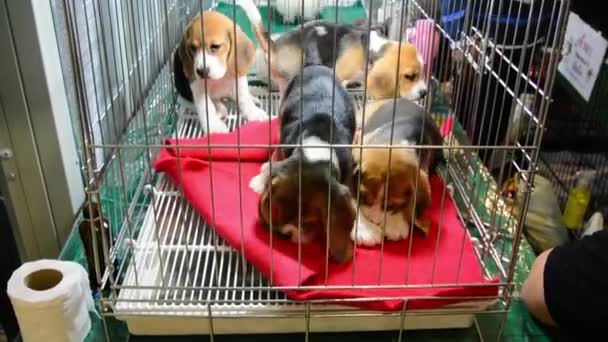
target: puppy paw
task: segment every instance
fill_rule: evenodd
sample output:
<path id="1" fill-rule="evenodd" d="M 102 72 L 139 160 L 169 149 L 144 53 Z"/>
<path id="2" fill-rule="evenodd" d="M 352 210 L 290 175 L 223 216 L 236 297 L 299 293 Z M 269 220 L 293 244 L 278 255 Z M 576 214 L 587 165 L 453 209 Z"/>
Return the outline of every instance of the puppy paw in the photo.
<path id="1" fill-rule="evenodd" d="M 389 241 L 397 241 L 405 239 L 409 236 L 410 228 L 408 222 L 404 218 L 402 213 L 395 214 L 387 214 L 386 219 L 385 235 Z"/>
<path id="2" fill-rule="evenodd" d="M 203 133 L 207 134 L 214 133 L 225 133 L 229 131 L 227 124 L 222 120 L 218 114 L 217 104 L 210 100 L 205 102 L 201 101 L 196 105 L 197 109 L 199 120 Z"/>
<path id="3" fill-rule="evenodd" d="M 255 96 L 253 96 L 252 99 L 253 103 L 258 107 L 262 106 L 262 101 L 259 97 Z"/>
<path id="4" fill-rule="evenodd" d="M 270 162 L 264 162 L 260 167 L 260 172 L 266 174 L 268 174 L 270 170 Z"/>
<path id="5" fill-rule="evenodd" d="M 220 118 L 224 118 L 228 116 L 229 112 L 228 109 L 223 102 L 219 101 L 215 104 L 216 108 L 216 111 L 218 115 Z"/>
<path id="6" fill-rule="evenodd" d="M 376 245 L 381 244 L 382 240 L 382 233 L 380 228 L 363 217 L 363 215 L 359 215 L 359 219 L 356 223 L 356 225 L 351 232 L 351 238 L 357 245 L 364 246 L 372 246 Z"/>
<path id="7" fill-rule="evenodd" d="M 250 106 L 252 107 L 246 109 L 245 114 L 246 116 L 248 121 L 264 121 L 269 119 L 267 112 L 257 106 Z"/>
<path id="8" fill-rule="evenodd" d="M 209 128 L 206 130 L 208 134 L 213 133 L 225 133 L 229 132 L 229 129 L 225 122 L 224 122 L 220 120 L 209 121 Z"/>

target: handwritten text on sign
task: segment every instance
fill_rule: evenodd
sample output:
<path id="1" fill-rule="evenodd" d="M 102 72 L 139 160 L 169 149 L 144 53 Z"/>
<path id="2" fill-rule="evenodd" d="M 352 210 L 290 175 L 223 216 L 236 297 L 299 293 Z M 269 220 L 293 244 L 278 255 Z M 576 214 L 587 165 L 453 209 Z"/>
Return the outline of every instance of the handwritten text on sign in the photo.
<path id="1" fill-rule="evenodd" d="M 565 35 L 564 44 L 565 55 L 558 66 L 559 71 L 572 85 L 587 102 L 590 97 L 593 89 L 600 69 L 603 63 L 605 53 L 608 43 L 602 36 L 600 32 L 596 31 L 588 25 L 576 14 L 571 12 L 569 17 Z"/>

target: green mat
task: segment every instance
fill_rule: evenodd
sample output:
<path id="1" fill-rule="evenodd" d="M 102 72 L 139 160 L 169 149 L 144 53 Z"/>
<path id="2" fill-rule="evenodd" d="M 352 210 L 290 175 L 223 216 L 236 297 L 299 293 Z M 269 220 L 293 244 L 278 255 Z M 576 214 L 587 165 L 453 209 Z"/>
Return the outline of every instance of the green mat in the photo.
<path id="1" fill-rule="evenodd" d="M 352 24 L 355 20 L 366 17 L 366 13 L 364 5 L 360 1 L 352 6 L 334 7 L 327 7 L 322 9 L 320 13 L 320 20 L 337 21 L 341 23 L 345 23 Z M 271 7 L 264 5 L 258 6 L 264 23 L 264 27 L 272 34 L 286 32 L 298 27 L 299 24 L 285 24 L 282 20 L 281 15 Z M 236 22 L 239 26 L 251 39 L 257 43 L 254 36 L 250 22 L 243 10 L 237 6 L 235 7 L 226 3 L 220 2 L 216 8 L 217 11 L 226 15 L 231 18 L 236 18 Z M 269 27 L 268 22 L 269 10 L 271 19 Z"/>

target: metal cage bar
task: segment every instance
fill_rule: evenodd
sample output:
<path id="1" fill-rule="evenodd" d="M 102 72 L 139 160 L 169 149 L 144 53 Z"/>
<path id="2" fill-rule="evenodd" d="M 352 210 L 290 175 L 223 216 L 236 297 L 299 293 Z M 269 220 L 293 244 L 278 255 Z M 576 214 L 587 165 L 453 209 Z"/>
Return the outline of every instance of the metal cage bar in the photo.
<path id="1" fill-rule="evenodd" d="M 192 207 L 182 193 L 182 169 L 177 184 L 151 167 L 166 138 L 176 139 L 177 155 L 202 146 L 187 141 L 204 135 L 196 109 L 176 94 L 173 84 L 172 57 L 189 22 L 204 10 L 221 11 L 232 19 L 240 17 L 233 1 L 122 0 L 77 2 L 65 0 L 60 10 L 68 28 L 68 48 L 72 58 L 65 70 L 74 70 L 83 155 L 89 195 L 99 196 L 112 227 L 112 241 L 104 252 L 111 261 L 99 266 L 102 279 L 113 295 L 102 300 L 109 313 L 127 321 L 132 332 L 164 334 L 176 331 L 162 324 L 170 321 L 183 333 L 274 332 L 305 331 L 307 339 L 311 331 L 367 329 L 358 323 L 373 316 L 382 327 L 398 329 L 400 341 L 405 330 L 432 327 L 436 316 L 452 317 L 451 327 L 475 325 L 474 315 L 483 312 L 506 312 L 512 295 L 515 269 L 528 193 L 524 193 L 523 210 L 516 213 L 502 197 L 499 188 L 506 179 L 518 172 L 530 187 L 537 167 L 538 152 L 552 91 L 569 2 L 565 0 L 465 0 L 369 0 L 363 2 L 367 33 L 387 18 L 391 18 L 390 37 L 400 47 L 414 37 L 424 40 L 434 56 L 425 64 L 429 94 L 421 103 L 438 123 L 454 118 L 441 146 L 354 145 L 331 144 L 331 148 L 387 149 L 392 153 L 408 147 L 418 154 L 428 149 L 443 150 L 447 162 L 439 174 L 448 187 L 435 197 L 441 204 L 439 226 L 445 225 L 444 207 L 449 199 L 457 204 L 457 219 L 465 229 L 461 239 L 452 243 L 460 249 L 459 258 L 463 258 L 465 246 L 471 244 L 486 278 L 497 277 L 498 296 L 468 296 L 463 304 L 428 310 L 411 309 L 414 300 L 441 300 L 446 298 L 422 296 L 395 298 L 377 296 L 363 299 L 343 298 L 297 302 L 290 300 L 284 291 L 403 289 L 437 289 L 456 285 L 466 287 L 491 285 L 463 281 L 462 263 L 458 263 L 456 284 L 436 284 L 440 234 L 436 236 L 431 283 L 413 284 L 410 280 L 412 250 L 417 238 L 408 238 L 408 263 L 403 265 L 406 280 L 393 284 L 381 284 L 385 246 L 382 238 L 378 284 L 356 285 L 355 280 L 361 266 L 352 269 L 352 283 L 341 286 L 328 285 L 329 260 L 324 264 L 323 285 L 278 286 L 248 263 L 245 251 L 242 192 L 235 198 L 234 215 L 239 215 L 241 241 L 233 247 L 213 229 L 217 210 L 212 196 L 212 217 L 207 221 Z M 250 92 L 258 98 L 261 108 L 274 117 L 280 115 L 280 94 L 270 86 L 249 86 Z M 258 145 L 241 143 L 240 130 L 237 145 L 209 143 L 201 147 L 209 152 L 231 148 L 237 149 L 239 162 L 244 151 L 253 148 L 303 148 L 301 144 Z M 393 313 L 353 310 L 352 303 L 389 299 L 403 302 L 401 310 Z M 245 122 L 238 99 L 246 95 L 236 85 L 236 106 L 229 105 L 225 123 L 232 131 Z M 356 108 L 365 118 L 367 105 L 373 101 L 368 94 L 367 81 L 360 88 L 348 91 Z M 320 6 L 335 9 L 325 20 L 338 23 L 343 6 L 357 6 L 340 0 L 319 1 Z M 277 270 L 273 257 L 277 240 L 270 234 L 270 279 Z M 272 74 L 270 64 L 249 75 L 249 81 L 262 81 L 262 73 Z M 544 67 L 545 79 L 536 79 L 529 70 Z M 180 317 L 206 319 L 207 323 L 194 326 Z M 416 30 L 417 23 L 429 22 L 430 35 Z M 277 19 L 274 11 L 263 13 L 265 24 Z M 298 241 L 297 272 L 301 272 L 302 246 Z M 298 199 L 301 205 L 303 184 L 300 164 Z M 242 187 L 242 168 L 238 163 L 236 186 Z M 269 322 L 282 316 L 286 325 L 273 327 Z M 273 7 L 268 0 L 254 1 L 259 8 Z M 204 99 L 206 111 L 219 105 Z M 383 212 L 387 216 L 388 191 L 385 192 Z M 235 317 L 241 320 L 238 327 L 228 322 Z M 538 55 L 550 61 L 539 66 Z M 304 26 L 303 22 L 290 28 L 296 30 Z M 203 66 L 210 64 L 203 53 Z M 366 62 L 364 80 L 370 71 Z M 325 144 L 306 148 L 328 148 Z M 271 36 L 275 27 L 267 24 Z M 213 194 L 213 174 L 209 185 Z M 204 80 L 205 94 L 210 85 Z M 300 1 L 301 11 L 308 5 Z M 301 221 L 302 206 L 297 207 Z M 385 189 L 391 188 L 386 177 Z M 357 204 L 357 218 L 362 214 Z M 324 238 L 329 242 L 329 228 Z"/>

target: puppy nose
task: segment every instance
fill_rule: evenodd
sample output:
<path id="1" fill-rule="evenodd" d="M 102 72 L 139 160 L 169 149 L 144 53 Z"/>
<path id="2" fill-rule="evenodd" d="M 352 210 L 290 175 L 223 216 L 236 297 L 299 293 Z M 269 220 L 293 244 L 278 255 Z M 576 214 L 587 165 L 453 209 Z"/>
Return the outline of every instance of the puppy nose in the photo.
<path id="1" fill-rule="evenodd" d="M 427 90 L 425 89 L 421 90 L 420 89 L 419 94 L 420 98 L 422 98 L 426 97 L 427 93 Z"/>
<path id="2" fill-rule="evenodd" d="M 198 68 L 196 71 L 199 76 L 204 79 L 209 77 L 209 68 Z"/>

